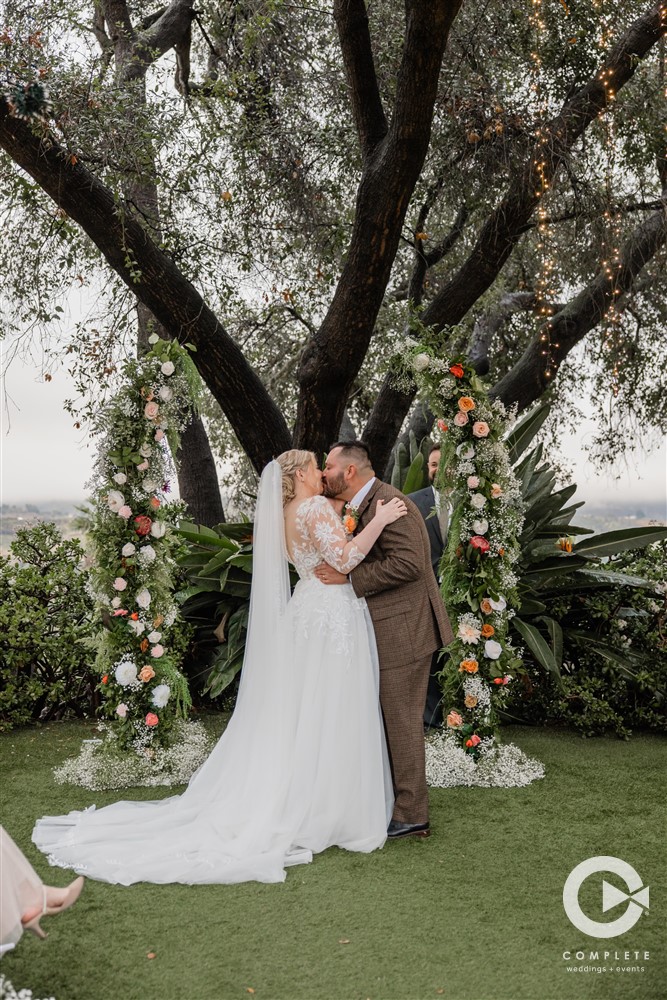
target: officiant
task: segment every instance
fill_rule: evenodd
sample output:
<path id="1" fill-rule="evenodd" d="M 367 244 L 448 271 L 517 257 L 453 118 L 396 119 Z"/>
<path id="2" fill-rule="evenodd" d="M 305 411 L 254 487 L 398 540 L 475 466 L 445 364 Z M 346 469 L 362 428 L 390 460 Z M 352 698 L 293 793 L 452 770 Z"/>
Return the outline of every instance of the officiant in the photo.
<path id="1" fill-rule="evenodd" d="M 447 539 L 449 520 L 451 512 L 448 501 L 433 485 L 440 464 L 441 450 L 438 445 L 433 445 L 429 451 L 427 468 L 430 485 L 409 495 L 424 518 L 429 538 L 433 571 L 439 584 L 439 565 Z M 428 685 L 424 716 L 425 729 L 437 728 L 442 725 L 442 694 L 441 685 L 436 676 L 443 666 L 443 661 L 438 659 L 440 651 L 436 651 L 433 656 Z"/>

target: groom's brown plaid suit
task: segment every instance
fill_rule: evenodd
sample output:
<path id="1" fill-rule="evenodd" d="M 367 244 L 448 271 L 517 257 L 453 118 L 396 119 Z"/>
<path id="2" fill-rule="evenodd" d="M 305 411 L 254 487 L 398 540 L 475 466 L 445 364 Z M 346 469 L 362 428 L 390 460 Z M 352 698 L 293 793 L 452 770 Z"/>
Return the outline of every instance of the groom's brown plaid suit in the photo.
<path id="1" fill-rule="evenodd" d="M 428 799 L 425 772 L 423 714 L 431 660 L 434 650 L 452 642 L 452 631 L 431 566 L 430 546 L 424 519 L 415 505 L 392 486 L 376 480 L 359 507 L 358 532 L 373 518 L 379 498 L 385 501 L 397 496 L 405 500 L 408 510 L 407 515 L 387 526 L 367 556 L 351 574 L 350 579 L 357 596 L 366 598 L 375 631 L 380 665 L 380 694 L 394 781 L 395 802 L 393 818 L 400 822 L 419 824 L 428 821 Z"/>

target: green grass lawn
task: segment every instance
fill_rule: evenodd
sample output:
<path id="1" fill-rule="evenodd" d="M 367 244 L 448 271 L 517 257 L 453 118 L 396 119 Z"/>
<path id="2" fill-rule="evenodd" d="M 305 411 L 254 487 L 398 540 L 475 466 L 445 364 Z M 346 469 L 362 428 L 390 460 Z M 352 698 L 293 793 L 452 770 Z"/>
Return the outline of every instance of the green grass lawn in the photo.
<path id="1" fill-rule="evenodd" d="M 609 737 L 587 741 L 568 733 L 512 727 L 503 734 L 546 764 L 546 778 L 522 790 L 431 790 L 432 838 L 391 843 L 372 855 L 354 855 L 332 848 L 308 866 L 289 869 L 286 884 L 190 887 L 138 885 L 127 888 L 89 882 L 73 911 L 44 922 L 50 936 L 45 943 L 26 935 L 0 969 L 17 988 L 29 987 L 36 997 L 54 996 L 59 1000 L 248 1000 L 421 1000 L 573 1000 L 666 997 L 665 785 L 667 742 L 656 736 L 636 735 L 627 743 Z M 171 793 L 169 789 L 97 793 L 53 783 L 51 768 L 76 751 L 91 727 L 80 724 L 56 724 L 0 735 L 3 768 L 1 820 L 46 881 L 65 885 L 69 873 L 50 867 L 29 841 L 36 817 L 126 798 L 157 798 Z M 562 886 L 572 867 L 592 855 L 616 855 L 635 867 L 651 890 L 651 908 L 626 935 L 606 941 L 587 938 L 569 923 L 562 906 Z M 600 918 L 601 876 L 592 877 L 580 896 L 587 913 L 602 920 L 619 916 L 622 907 Z M 586 952 L 586 961 L 563 961 L 563 951 Z M 607 968 L 605 972 L 566 970 L 578 966 Z M 588 961 L 589 950 L 600 951 L 600 961 Z M 209 723 L 219 732 L 221 720 L 214 717 Z M 645 971 L 619 971 L 634 965 Z M 623 887 L 613 875 L 604 878 Z"/>

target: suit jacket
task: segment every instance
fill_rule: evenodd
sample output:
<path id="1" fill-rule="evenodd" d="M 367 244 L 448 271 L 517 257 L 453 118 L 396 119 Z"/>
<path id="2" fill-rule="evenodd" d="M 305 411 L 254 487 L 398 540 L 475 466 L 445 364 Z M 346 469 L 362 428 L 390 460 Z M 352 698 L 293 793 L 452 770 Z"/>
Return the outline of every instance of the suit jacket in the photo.
<path id="1" fill-rule="evenodd" d="M 350 574 L 350 580 L 357 595 L 366 599 L 375 630 L 381 669 L 401 666 L 430 655 L 437 648 L 447 645 L 454 637 L 431 565 L 429 538 L 423 517 L 413 502 L 389 484 L 376 480 L 359 507 L 359 519 L 357 530 L 361 530 L 373 516 L 379 499 L 386 501 L 398 497 L 405 500 L 408 514 L 385 527 L 378 540 L 366 557 Z"/>
<path id="2" fill-rule="evenodd" d="M 443 539 L 439 521 L 437 514 L 433 514 L 435 503 L 433 488 L 430 486 L 408 495 L 420 511 L 424 519 L 429 539 L 431 552 L 431 561 L 436 579 L 438 578 L 439 566 L 442 556 L 446 539 Z"/>

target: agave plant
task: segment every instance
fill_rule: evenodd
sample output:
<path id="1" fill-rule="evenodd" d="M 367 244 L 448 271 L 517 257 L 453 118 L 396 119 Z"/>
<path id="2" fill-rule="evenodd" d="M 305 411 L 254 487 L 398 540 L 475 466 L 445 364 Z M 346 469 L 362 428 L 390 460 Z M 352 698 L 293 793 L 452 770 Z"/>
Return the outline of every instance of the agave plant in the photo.
<path id="1" fill-rule="evenodd" d="M 399 443 L 395 451 L 394 464 L 391 476 L 391 484 L 406 495 L 417 491 L 429 485 L 428 470 L 428 456 L 432 441 L 427 437 L 423 438 L 418 444 L 414 432 L 410 430 L 409 441 L 409 450 L 403 443 Z"/>
<path id="2" fill-rule="evenodd" d="M 640 549 L 667 537 L 667 526 L 636 527 L 596 534 L 591 529 L 571 524 L 573 517 L 584 502 L 570 503 L 578 487 L 574 484 L 555 490 L 556 474 L 544 457 L 543 445 L 539 444 L 521 458 L 547 417 L 550 405 L 542 403 L 516 425 L 506 441 L 522 491 L 525 508 L 525 522 L 520 540 L 521 556 L 517 569 L 521 599 L 520 616 L 512 618 L 512 625 L 536 662 L 559 680 L 564 660 L 568 660 L 582 644 L 608 661 L 628 677 L 633 677 L 646 660 L 639 654 L 612 646 L 601 631 L 590 628 L 574 597 L 575 593 L 610 590 L 617 586 L 651 588 L 653 581 L 607 569 L 604 563 L 622 551 Z"/>

